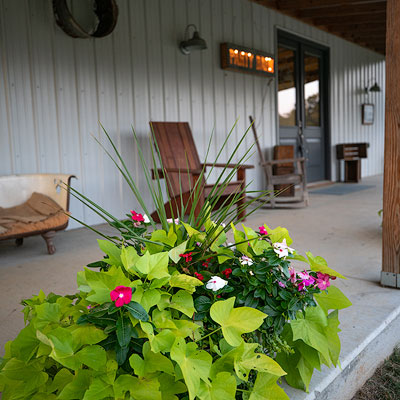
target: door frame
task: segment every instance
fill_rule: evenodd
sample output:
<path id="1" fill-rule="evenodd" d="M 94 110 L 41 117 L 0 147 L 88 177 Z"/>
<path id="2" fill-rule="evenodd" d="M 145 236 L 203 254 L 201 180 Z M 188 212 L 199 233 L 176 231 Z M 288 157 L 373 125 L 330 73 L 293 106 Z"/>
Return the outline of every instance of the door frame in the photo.
<path id="1" fill-rule="evenodd" d="M 324 147 L 325 171 L 325 180 L 332 180 L 332 165 L 331 142 L 330 105 L 331 101 L 330 96 L 330 47 L 325 44 L 322 44 L 309 39 L 309 38 L 275 25 L 274 30 L 274 52 L 276 61 L 275 76 L 275 110 L 276 132 L 276 143 L 279 144 L 279 121 L 278 98 L 278 68 L 277 59 L 279 39 L 281 38 L 289 40 L 293 40 L 299 42 L 304 46 L 311 46 L 322 52 L 321 59 L 323 64 L 320 91 L 321 89 L 321 121 L 324 125 L 325 135 Z M 300 79 L 303 81 L 304 70 L 297 68 L 296 75 L 296 79 Z M 301 88 L 301 92 L 305 89 Z"/>

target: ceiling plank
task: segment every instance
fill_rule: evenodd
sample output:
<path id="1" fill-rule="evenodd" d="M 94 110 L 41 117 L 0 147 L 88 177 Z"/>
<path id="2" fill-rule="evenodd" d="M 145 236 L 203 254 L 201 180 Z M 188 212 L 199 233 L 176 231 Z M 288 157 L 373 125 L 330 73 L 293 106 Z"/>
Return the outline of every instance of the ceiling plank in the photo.
<path id="1" fill-rule="evenodd" d="M 349 16 L 357 16 L 367 14 L 381 13 L 385 13 L 386 10 L 385 3 L 372 3 L 368 4 L 364 4 L 358 5 L 353 6 L 331 7 L 308 9 L 303 9 L 296 12 L 297 16 L 300 18 L 330 17 Z"/>
<path id="2" fill-rule="evenodd" d="M 386 19 L 386 13 L 384 12 L 382 13 L 376 13 L 365 15 L 356 16 L 340 17 L 341 18 L 335 17 L 321 17 L 313 18 L 310 22 L 316 25 L 338 25 L 345 24 L 368 23 L 385 23 Z"/>
<path id="3" fill-rule="evenodd" d="M 278 8 L 283 11 L 283 10 L 287 10 L 313 8 L 321 8 L 329 6 L 346 6 L 352 4 L 386 3 L 386 0 L 280 0 L 277 4 Z"/>

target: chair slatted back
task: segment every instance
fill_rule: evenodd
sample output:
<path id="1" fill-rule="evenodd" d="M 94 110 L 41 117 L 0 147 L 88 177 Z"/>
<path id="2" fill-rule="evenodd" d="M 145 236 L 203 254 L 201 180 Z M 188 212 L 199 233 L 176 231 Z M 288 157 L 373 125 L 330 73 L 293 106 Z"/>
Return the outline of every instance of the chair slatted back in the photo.
<path id="1" fill-rule="evenodd" d="M 188 173 L 188 169 L 193 170 L 200 170 L 202 167 L 193 138 L 189 124 L 186 122 L 150 122 L 150 126 L 153 130 L 155 139 L 158 145 L 162 161 L 164 168 L 176 168 L 180 169 L 181 173 L 168 173 L 168 184 L 171 195 L 178 195 L 182 187 L 182 193 L 188 192 L 194 185 L 193 175 Z"/>

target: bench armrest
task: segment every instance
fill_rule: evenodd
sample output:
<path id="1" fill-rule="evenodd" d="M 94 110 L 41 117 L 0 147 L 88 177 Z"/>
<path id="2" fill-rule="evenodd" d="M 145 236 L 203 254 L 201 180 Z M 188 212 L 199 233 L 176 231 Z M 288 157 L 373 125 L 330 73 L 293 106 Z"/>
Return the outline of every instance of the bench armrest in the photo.
<path id="1" fill-rule="evenodd" d="M 234 164 L 212 163 L 205 163 L 201 165 L 213 167 L 212 166 L 220 168 L 231 168 L 246 169 L 250 169 L 254 168 L 254 165 L 242 164 Z"/>
<path id="2" fill-rule="evenodd" d="M 260 165 L 264 166 L 265 165 L 274 165 L 291 163 L 300 162 L 304 162 L 306 158 L 302 157 L 300 158 L 288 159 L 274 160 L 261 162 Z"/>

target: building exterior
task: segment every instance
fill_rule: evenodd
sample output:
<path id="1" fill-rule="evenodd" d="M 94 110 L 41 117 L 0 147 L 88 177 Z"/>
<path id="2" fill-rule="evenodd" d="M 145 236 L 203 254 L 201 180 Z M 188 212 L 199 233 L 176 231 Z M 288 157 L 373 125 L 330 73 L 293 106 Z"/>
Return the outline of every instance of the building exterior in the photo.
<path id="1" fill-rule="evenodd" d="M 116 216 L 121 217 L 137 205 L 116 169 L 90 134 L 103 141 L 100 122 L 117 144 L 138 182 L 144 187 L 145 182 L 131 128 L 135 129 L 149 162 L 149 121 L 189 121 L 200 156 L 204 157 L 209 139 L 213 132 L 210 160 L 215 155 L 238 117 L 230 150 L 249 126 L 248 115 L 254 116 L 262 148 L 270 155 L 274 144 L 290 142 L 290 126 L 296 134 L 298 123 L 290 107 L 290 90 L 300 78 L 313 85 L 298 87 L 305 95 L 304 128 L 323 126 L 318 140 L 310 134 L 308 154 L 324 155 L 310 180 L 338 180 L 338 172 L 335 147 L 336 143 L 369 142 L 368 158 L 362 161 L 362 176 L 383 174 L 385 93 L 363 91 L 376 82 L 385 91 L 385 56 L 248 0 L 118 0 L 119 16 L 114 32 L 103 39 L 76 39 L 67 35 L 56 25 L 51 2 L 47 0 L 0 0 L 0 175 L 51 172 L 74 173 L 78 178 L 74 186 Z M 258 50 L 272 55 L 275 59 L 275 74 L 273 78 L 220 69 L 220 44 L 225 42 Z M 208 49 L 183 55 L 178 48 L 188 24 L 195 24 L 202 38 L 206 40 Z M 74 200 L 70 211 L 88 224 L 100 223 L 99 218 Z M 278 76 L 279 59 L 284 60 L 286 51 L 296 55 L 297 65 Z M 365 103 L 374 104 L 374 124 L 362 125 L 361 106 Z M 264 188 L 264 177 L 259 167 L 248 173 L 254 190 Z M 315 121 L 310 100 L 316 96 L 320 99 L 319 119 Z M 320 68 L 317 79 L 306 73 L 316 61 Z M 256 165 L 259 157 L 255 153 L 250 162 Z M 252 146 L 253 137 L 246 138 L 246 146 Z M 297 105 L 304 101 L 298 96 Z M 307 109 L 311 112 L 307 121 Z"/>

